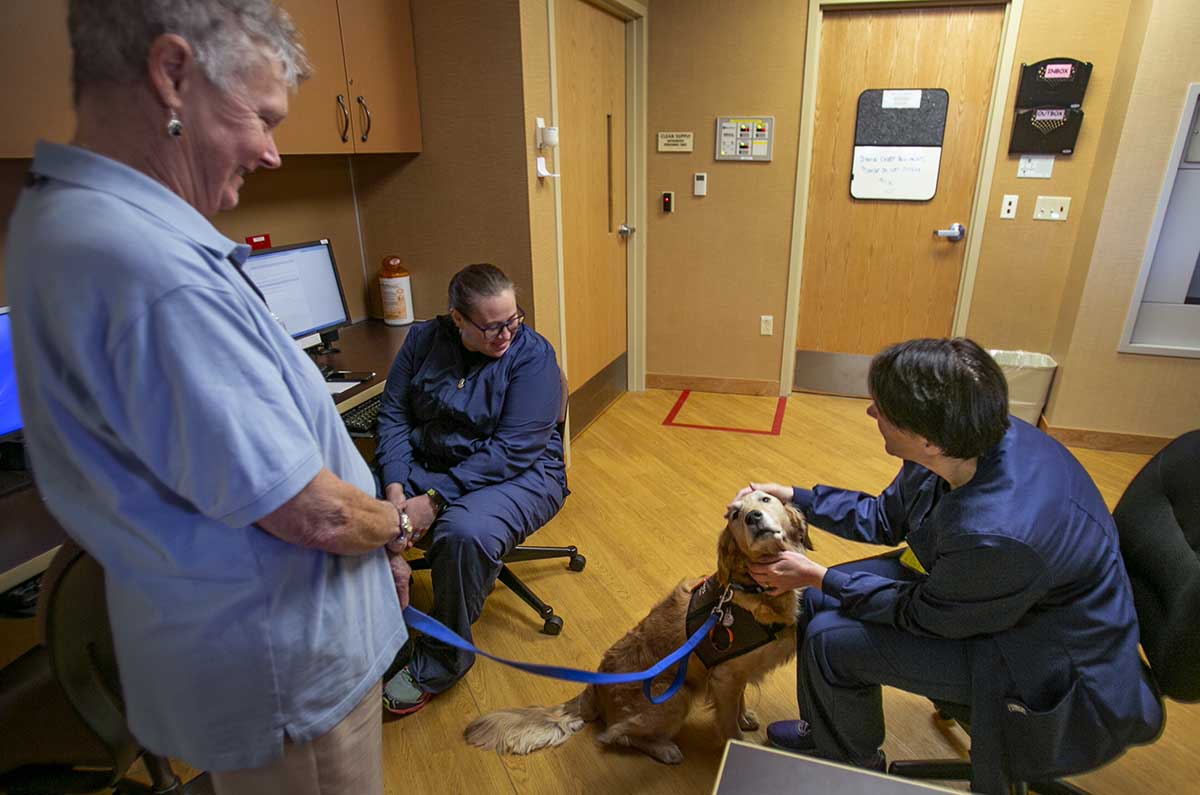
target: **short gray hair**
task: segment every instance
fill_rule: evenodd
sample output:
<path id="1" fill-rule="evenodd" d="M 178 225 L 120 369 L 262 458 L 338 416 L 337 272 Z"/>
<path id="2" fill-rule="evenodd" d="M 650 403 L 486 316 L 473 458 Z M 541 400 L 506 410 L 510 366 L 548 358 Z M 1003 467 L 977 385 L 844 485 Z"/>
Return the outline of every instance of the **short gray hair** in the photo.
<path id="1" fill-rule="evenodd" d="M 282 65 L 284 79 L 292 89 L 311 74 L 311 67 L 290 16 L 271 0 L 69 0 L 68 25 L 74 60 L 72 77 L 77 98 L 81 86 L 94 81 L 133 82 L 144 76 L 150 44 L 160 35 L 174 33 L 186 40 L 193 50 L 195 60 L 209 81 L 224 92 L 234 89 L 247 68 L 255 64 L 262 55 L 274 56 Z"/>

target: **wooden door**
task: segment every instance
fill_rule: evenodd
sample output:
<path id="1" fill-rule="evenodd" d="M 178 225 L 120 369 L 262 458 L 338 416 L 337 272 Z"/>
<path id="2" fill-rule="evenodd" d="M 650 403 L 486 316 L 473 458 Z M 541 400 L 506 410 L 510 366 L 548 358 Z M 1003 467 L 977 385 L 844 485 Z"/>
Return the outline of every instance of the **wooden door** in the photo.
<path id="1" fill-rule="evenodd" d="M 66 0 L 5 0 L 0 5 L 0 72 L 3 76 L 3 88 L 0 92 L 0 106 L 3 110 L 0 126 L 0 157 L 32 157 L 34 142 L 40 138 L 61 143 L 69 141 L 74 131 L 74 117 L 70 83 L 71 60 L 67 28 Z"/>
<path id="2" fill-rule="evenodd" d="M 351 106 L 353 143 L 356 153 L 403 152 L 420 152 L 422 145 L 411 16 L 409 0 L 338 0 L 347 79 Z"/>
<path id="3" fill-rule="evenodd" d="M 289 114 L 275 134 L 278 149 L 283 155 L 296 154 L 352 153 L 354 149 L 351 125 L 353 102 L 347 89 L 337 2 L 333 0 L 283 0 L 281 5 L 291 16 L 302 37 L 302 41 L 313 67 L 313 74 L 289 99 Z"/>
<path id="4" fill-rule="evenodd" d="M 936 237 L 933 230 L 949 228 L 952 223 L 969 224 L 1000 41 L 1004 9 L 1003 5 L 892 10 L 826 11 L 822 20 L 814 134 L 796 347 L 802 352 L 872 355 L 890 343 L 916 337 L 950 335 L 966 244 Z M 944 88 L 950 96 L 936 194 L 928 201 L 854 200 L 849 193 L 858 97 L 866 89 Z M 804 355 L 798 356 L 796 386 L 821 389 L 820 385 L 805 385 Z"/>
<path id="5" fill-rule="evenodd" d="M 579 431 L 627 388 L 627 275 L 625 238 L 617 231 L 626 220 L 625 34 L 623 21 L 581 0 L 556 0 L 555 10 L 560 182 L 562 194 L 563 255 L 566 333 L 573 431 Z"/>

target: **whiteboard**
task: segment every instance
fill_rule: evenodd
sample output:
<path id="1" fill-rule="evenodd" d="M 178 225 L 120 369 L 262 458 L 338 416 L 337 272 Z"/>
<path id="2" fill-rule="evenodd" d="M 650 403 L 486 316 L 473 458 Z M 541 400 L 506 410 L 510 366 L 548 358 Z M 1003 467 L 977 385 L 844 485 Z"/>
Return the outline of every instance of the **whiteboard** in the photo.
<path id="1" fill-rule="evenodd" d="M 856 199 L 882 199 L 924 201 L 932 199 L 936 191 L 942 146 L 855 146 L 850 188 L 851 196 Z"/>

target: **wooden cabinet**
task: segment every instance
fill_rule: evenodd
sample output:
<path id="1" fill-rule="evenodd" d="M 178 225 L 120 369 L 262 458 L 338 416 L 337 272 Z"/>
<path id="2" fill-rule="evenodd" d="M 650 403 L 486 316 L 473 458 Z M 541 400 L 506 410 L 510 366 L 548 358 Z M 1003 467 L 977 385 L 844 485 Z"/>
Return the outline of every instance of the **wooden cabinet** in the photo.
<path id="1" fill-rule="evenodd" d="M 3 0 L 0 4 L 0 73 L 3 77 L 0 89 L 0 158 L 31 157 L 35 141 L 40 138 L 60 142 L 68 141 L 74 132 L 74 118 L 70 84 L 70 61 L 66 17 L 66 0 Z"/>
<path id="2" fill-rule="evenodd" d="M 282 5 L 293 16 L 314 67 L 314 75 L 292 96 L 289 116 L 277 131 L 277 144 L 282 154 L 418 152 L 422 149 L 411 19 L 409 0 L 284 0 Z"/>
<path id="3" fill-rule="evenodd" d="M 282 154 L 420 152 L 421 138 L 412 29 L 409 0 L 283 0 L 282 5 L 292 14 L 314 66 L 314 75 L 291 97 L 289 117 L 278 130 L 277 143 Z M 4 75 L 0 92 L 0 158 L 30 157 L 37 138 L 66 142 L 75 131 L 70 81 L 71 58 L 66 23 L 66 0 L 0 0 L 0 74 Z"/>

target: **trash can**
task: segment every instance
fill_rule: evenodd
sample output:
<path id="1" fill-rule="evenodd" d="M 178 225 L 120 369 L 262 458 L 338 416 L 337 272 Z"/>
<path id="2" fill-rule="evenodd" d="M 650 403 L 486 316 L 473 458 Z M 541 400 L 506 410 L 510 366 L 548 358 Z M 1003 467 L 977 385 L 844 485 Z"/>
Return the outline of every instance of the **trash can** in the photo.
<path id="1" fill-rule="evenodd" d="M 1008 382 L 1010 413 L 1036 426 L 1040 418 L 1057 366 L 1056 362 L 1050 355 L 1023 351 L 988 350 L 1000 366 Z"/>

